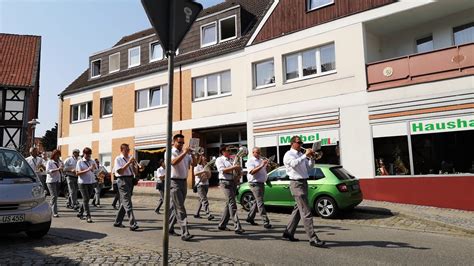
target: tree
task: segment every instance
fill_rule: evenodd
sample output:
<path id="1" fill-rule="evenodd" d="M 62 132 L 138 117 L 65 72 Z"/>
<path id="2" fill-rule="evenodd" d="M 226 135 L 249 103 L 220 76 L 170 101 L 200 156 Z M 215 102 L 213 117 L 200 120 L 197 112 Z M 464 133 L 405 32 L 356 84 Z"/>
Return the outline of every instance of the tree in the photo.
<path id="1" fill-rule="evenodd" d="M 41 142 L 42 146 L 44 147 L 45 151 L 51 151 L 57 148 L 57 139 L 58 125 L 56 122 L 55 125 L 51 130 L 47 130 L 44 136 L 42 137 Z"/>

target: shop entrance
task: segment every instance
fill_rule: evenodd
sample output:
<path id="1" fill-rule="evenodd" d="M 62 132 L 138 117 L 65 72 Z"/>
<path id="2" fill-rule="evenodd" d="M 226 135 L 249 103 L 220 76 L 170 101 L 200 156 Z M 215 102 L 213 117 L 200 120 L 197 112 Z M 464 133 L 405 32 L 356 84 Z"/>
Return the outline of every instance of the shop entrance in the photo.
<path id="1" fill-rule="evenodd" d="M 138 162 L 142 161 L 143 160 L 148 160 L 150 161 L 148 165 L 146 166 L 144 171 L 140 173 L 140 179 L 145 180 L 150 180 L 152 179 L 154 175 L 154 171 L 156 171 L 159 167 L 159 161 L 164 159 L 165 149 L 166 148 L 148 148 L 146 149 L 137 149 L 136 152 L 136 157 Z"/>

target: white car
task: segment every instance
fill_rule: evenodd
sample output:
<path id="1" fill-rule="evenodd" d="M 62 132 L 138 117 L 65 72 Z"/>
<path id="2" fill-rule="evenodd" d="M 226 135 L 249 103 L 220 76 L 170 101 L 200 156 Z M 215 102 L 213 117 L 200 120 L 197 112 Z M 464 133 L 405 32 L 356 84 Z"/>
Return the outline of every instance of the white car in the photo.
<path id="1" fill-rule="evenodd" d="M 29 237 L 36 238 L 40 238 L 47 234 L 51 225 L 51 209 L 48 203 L 46 202 L 44 189 L 38 177 L 20 153 L 12 149 L 0 148 L 0 234 L 8 233 L 25 232 Z"/>

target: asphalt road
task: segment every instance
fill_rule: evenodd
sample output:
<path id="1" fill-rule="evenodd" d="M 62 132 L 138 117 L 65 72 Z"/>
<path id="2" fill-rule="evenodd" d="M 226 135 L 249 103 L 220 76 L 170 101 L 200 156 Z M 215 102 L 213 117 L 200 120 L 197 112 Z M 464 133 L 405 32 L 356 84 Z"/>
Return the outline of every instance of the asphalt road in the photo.
<path id="1" fill-rule="evenodd" d="M 310 247 L 301 224 L 296 236 L 301 242 L 293 243 L 279 240 L 289 217 L 288 213 L 268 213 L 274 228 L 268 231 L 261 226 L 251 226 L 244 221 L 245 213 L 239 212 L 243 226 L 246 231 L 243 235 L 235 235 L 232 231 L 224 232 L 217 230 L 217 220 L 224 204 L 211 201 L 211 207 L 217 219 L 210 222 L 205 219 L 196 219 L 191 215 L 196 209 L 197 204 L 196 200 L 187 201 L 188 217 L 191 233 L 196 237 L 190 242 L 182 242 L 179 237 L 170 237 L 170 247 L 195 252 L 203 251 L 257 264 L 304 265 L 310 264 L 379 265 L 389 264 L 444 265 L 472 265 L 474 250 L 474 238 L 406 230 L 383 228 L 377 226 L 334 223 L 329 220 L 314 219 L 319 237 L 327 242 L 327 248 L 322 249 Z M 155 199 L 150 197 L 136 197 L 135 202 L 135 214 L 140 225 L 140 231 L 132 232 L 125 228 L 114 228 L 112 225 L 116 211 L 110 207 L 111 198 L 102 199 L 102 208 L 92 210 L 94 223 L 89 224 L 76 218 L 72 211 L 60 208 L 61 217 L 53 220 L 51 235 L 76 240 L 89 239 L 95 235 L 101 234 L 101 241 L 151 249 L 161 253 L 162 239 L 162 224 L 163 216 L 153 213 Z M 60 207 L 64 206 L 62 199 Z M 230 222 L 229 229 L 233 226 Z"/>

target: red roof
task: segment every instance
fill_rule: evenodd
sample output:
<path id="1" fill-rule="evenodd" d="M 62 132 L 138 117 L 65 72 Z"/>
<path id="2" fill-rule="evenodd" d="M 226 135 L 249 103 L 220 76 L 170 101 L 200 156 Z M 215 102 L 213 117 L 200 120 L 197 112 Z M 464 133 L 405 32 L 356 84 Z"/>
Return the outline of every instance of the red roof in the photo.
<path id="1" fill-rule="evenodd" d="M 36 36 L 24 35 L 6 34 L 0 33 L 0 85 L 3 86 L 26 87 L 30 87 L 38 85 L 37 83 L 39 72 L 40 49 L 41 41 L 41 36 Z"/>

